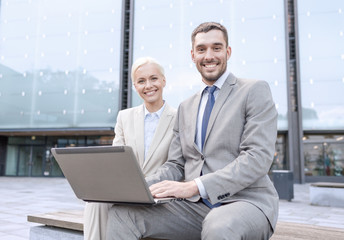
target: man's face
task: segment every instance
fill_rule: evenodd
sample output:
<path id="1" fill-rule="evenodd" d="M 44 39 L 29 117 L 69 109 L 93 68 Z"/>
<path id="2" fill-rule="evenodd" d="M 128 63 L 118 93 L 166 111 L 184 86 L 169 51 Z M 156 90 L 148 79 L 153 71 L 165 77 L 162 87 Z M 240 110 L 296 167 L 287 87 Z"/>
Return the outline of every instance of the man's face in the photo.
<path id="1" fill-rule="evenodd" d="M 148 63 L 141 66 L 135 71 L 134 76 L 134 85 L 137 92 L 144 101 L 146 105 L 153 105 L 162 102 L 163 87 L 164 89 L 166 82 L 164 77 L 161 73 L 156 65 L 152 63 Z"/>
<path id="2" fill-rule="evenodd" d="M 194 64 L 195 63 L 198 70 L 202 76 L 202 81 L 208 85 L 212 85 L 226 70 L 227 65 L 227 61 L 229 58 L 231 53 L 231 49 L 228 45 L 226 48 L 226 43 L 223 34 L 220 30 L 212 30 L 206 33 L 198 33 L 195 37 L 195 39 L 191 53 Z"/>

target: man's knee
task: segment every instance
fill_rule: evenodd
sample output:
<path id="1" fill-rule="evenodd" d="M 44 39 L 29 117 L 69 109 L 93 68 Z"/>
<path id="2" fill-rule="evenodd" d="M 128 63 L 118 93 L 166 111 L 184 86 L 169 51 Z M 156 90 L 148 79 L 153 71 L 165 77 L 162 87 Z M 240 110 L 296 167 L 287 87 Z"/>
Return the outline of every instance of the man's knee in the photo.
<path id="1" fill-rule="evenodd" d="M 231 211 L 227 212 L 222 210 L 221 207 L 212 210 L 205 218 L 202 224 L 202 239 L 258 239 L 267 239 L 271 236 L 272 232 L 270 225 L 265 215 L 253 206 L 251 209 L 251 211 Z M 247 205 L 248 207 L 252 207 L 251 205 Z"/>
<path id="2" fill-rule="evenodd" d="M 240 227 L 236 221 L 235 222 L 235 218 L 220 218 L 213 215 L 212 216 L 208 214 L 208 216 L 204 219 L 202 227 L 202 238 L 203 240 L 218 239 L 228 239 L 235 240 L 250 239 L 245 236 L 247 236 L 247 232 L 245 232 L 244 228 Z"/>
<path id="3" fill-rule="evenodd" d="M 203 221 L 202 226 L 202 231 L 201 236 L 202 234 L 202 239 L 224 239 L 228 238 L 228 234 L 231 234 L 232 230 L 232 224 L 229 222 L 233 221 L 229 218 L 225 219 L 219 218 L 218 211 L 220 211 L 220 209 L 212 209 L 214 210 L 210 211 Z M 231 240 L 232 238 L 234 236 L 231 236 Z"/>

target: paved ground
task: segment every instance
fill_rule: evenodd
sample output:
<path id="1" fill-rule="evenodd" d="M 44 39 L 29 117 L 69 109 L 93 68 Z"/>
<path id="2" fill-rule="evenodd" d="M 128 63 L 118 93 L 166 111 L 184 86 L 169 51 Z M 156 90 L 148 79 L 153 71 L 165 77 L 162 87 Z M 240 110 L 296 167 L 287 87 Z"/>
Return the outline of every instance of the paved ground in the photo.
<path id="1" fill-rule="evenodd" d="M 0 177 L 0 240 L 20 240 L 29 239 L 29 230 L 31 226 L 36 226 L 37 224 L 27 222 L 27 215 L 32 214 L 45 213 L 68 209 L 79 210 L 83 209 L 84 203 L 76 198 L 66 179 L 62 178 L 36 178 Z M 294 199 L 290 202 L 284 200 L 280 200 L 279 220 L 283 221 L 304 223 L 322 226 L 330 226 L 344 229 L 344 208 L 336 208 L 315 206 L 309 205 L 309 184 L 294 184 Z"/>

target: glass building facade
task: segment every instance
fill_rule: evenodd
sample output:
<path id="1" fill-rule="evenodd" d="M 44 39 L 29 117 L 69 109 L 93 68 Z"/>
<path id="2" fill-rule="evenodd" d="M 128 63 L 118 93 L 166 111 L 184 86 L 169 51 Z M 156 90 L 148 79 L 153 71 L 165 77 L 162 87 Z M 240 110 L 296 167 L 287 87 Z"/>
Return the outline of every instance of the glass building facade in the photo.
<path id="1" fill-rule="evenodd" d="M 279 129 L 287 130 L 287 121 L 285 117 L 287 113 L 286 80 L 286 61 L 283 1 L 264 1 L 267 7 L 258 12 L 254 10 L 262 3 L 253 1 L 161 1 L 158 6 L 155 1 L 135 1 L 135 13 L 133 51 L 134 58 L 150 55 L 164 63 L 167 77 L 167 87 L 164 92 L 166 100 L 176 108 L 180 102 L 197 91 L 201 85 L 200 76 L 192 61 L 190 53 L 191 47 L 190 34 L 196 26 L 205 21 L 214 21 L 223 24 L 229 30 L 229 43 L 232 49 L 232 55 L 229 62 L 229 67 L 235 75 L 253 78 L 265 79 L 273 89 L 273 94 L 279 113 Z M 259 32 L 250 30 L 259 28 Z M 162 16 L 174 16 L 168 18 Z M 138 99 L 134 99 L 135 104 Z"/>
<path id="2" fill-rule="evenodd" d="M 164 66 L 167 83 L 164 92 L 164 99 L 177 109 L 179 103 L 201 89 L 200 76 L 191 59 L 191 31 L 203 21 L 214 21 L 223 24 L 228 30 L 232 55 L 228 63 L 232 73 L 239 77 L 262 79 L 269 83 L 278 113 L 278 135 L 274 162 L 271 169 L 288 169 L 300 172 L 303 177 L 296 181 L 344 181 L 344 87 L 344 2 L 340 0 L 327 1 L 321 0 L 304 0 L 300 1 L 282 0 L 239 1 L 233 0 L 197 0 L 193 1 L 169 0 L 130 0 L 116 1 L 104 0 L 96 1 L 0 0 L 0 107 L 2 114 L 0 121 L 0 175 L 15 176 L 58 176 L 62 175 L 49 151 L 52 146 L 83 146 L 111 144 L 117 112 L 122 108 L 140 105 L 141 101 L 124 73 L 128 72 L 133 59 L 144 56 L 154 57 Z M 299 107 L 297 111 L 302 120 L 295 125 L 301 132 L 299 151 L 302 157 L 297 159 L 290 153 L 296 150 L 290 146 L 290 137 L 295 124 L 290 121 L 292 100 L 290 87 L 293 83 L 299 91 Z M 291 60 L 296 61 L 296 80 L 291 84 Z M 292 37 L 290 31 L 291 20 L 298 33 Z M 122 104 L 123 96 L 128 93 L 128 105 Z M 295 49 L 290 44 L 290 38 L 297 43 Z M 290 58 L 291 52 L 296 56 L 294 60 Z M 125 41 L 128 45 L 128 49 L 123 48 Z M 292 7 L 294 14 L 290 16 Z"/>
<path id="3" fill-rule="evenodd" d="M 299 9 L 298 13 L 299 21 L 300 63 L 300 73 L 302 97 L 303 130 L 344 130 L 344 96 L 343 98 L 344 87 L 344 2 L 339 0 L 326 2 L 319 0 L 314 1 L 308 0 L 299 1 Z"/>
<path id="4" fill-rule="evenodd" d="M 304 172 L 307 177 L 320 177 L 324 176 L 341 177 L 344 175 L 344 140 L 343 136 L 344 124 L 344 96 L 343 98 L 344 87 L 344 2 L 339 0 L 331 1 L 327 2 L 319 0 L 312 1 L 308 0 L 298 1 L 299 43 L 300 81 L 302 108 L 302 127 L 305 133 L 303 137 L 304 157 Z"/>
<path id="5" fill-rule="evenodd" d="M 1 1 L 1 25 L 0 36 L 1 40 L 0 49 L 1 54 L 0 71 L 0 91 L 1 97 L 0 108 L 4 114 L 0 123 L 2 128 L 14 129 L 19 128 L 56 128 L 113 126 L 118 107 L 119 65 L 119 54 L 121 34 L 121 1 L 102 1 L 101 5 L 96 4 L 92 1 L 47 1 L 40 0 L 24 1 L 14 1 Z"/>

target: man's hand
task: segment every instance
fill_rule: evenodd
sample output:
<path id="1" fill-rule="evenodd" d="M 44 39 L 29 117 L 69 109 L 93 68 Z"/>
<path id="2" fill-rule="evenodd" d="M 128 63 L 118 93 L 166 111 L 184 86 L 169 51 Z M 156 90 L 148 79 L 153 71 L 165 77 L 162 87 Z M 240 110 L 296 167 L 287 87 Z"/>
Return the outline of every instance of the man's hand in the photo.
<path id="1" fill-rule="evenodd" d="M 150 190 L 153 196 L 159 198 L 166 197 L 187 198 L 197 195 L 199 192 L 197 185 L 195 181 L 184 182 L 170 181 L 165 181 L 167 180 L 154 184 L 150 186 Z"/>

